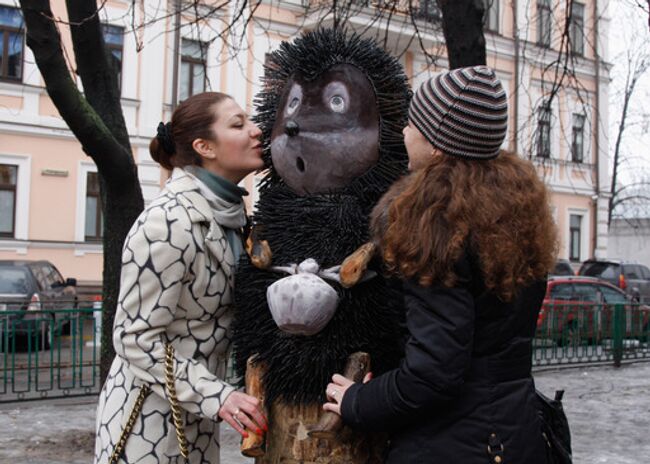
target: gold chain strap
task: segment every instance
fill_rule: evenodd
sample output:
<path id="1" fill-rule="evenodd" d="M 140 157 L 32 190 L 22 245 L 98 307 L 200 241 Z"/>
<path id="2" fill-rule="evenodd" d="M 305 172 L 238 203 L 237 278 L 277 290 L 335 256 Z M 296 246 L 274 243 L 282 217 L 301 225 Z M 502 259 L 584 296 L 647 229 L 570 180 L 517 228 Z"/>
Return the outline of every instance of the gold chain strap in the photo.
<path id="1" fill-rule="evenodd" d="M 124 449 L 127 439 L 131 432 L 137 418 L 141 411 L 145 399 L 151 391 L 150 387 L 145 383 L 141 388 L 130 415 L 112 454 L 109 459 L 108 464 L 116 464 Z"/>
<path id="2" fill-rule="evenodd" d="M 181 409 L 178 403 L 174 382 L 174 349 L 170 343 L 165 344 L 165 382 L 177 438 L 180 450 L 182 456 L 187 460 L 189 454 L 186 437 L 184 431 L 184 425 L 182 420 Z M 133 408 L 112 454 L 109 459 L 108 464 L 117 464 L 120 457 L 137 418 L 142 410 L 143 404 L 151 389 L 148 384 L 143 384 L 137 397 Z"/>
<path id="3" fill-rule="evenodd" d="M 189 454 L 184 429 L 184 425 L 182 420 L 181 409 L 178 403 L 174 382 L 174 349 L 169 342 L 165 347 L 166 352 L 165 367 L 165 376 L 166 386 L 170 404 L 174 424 L 181 454 L 187 460 Z"/>

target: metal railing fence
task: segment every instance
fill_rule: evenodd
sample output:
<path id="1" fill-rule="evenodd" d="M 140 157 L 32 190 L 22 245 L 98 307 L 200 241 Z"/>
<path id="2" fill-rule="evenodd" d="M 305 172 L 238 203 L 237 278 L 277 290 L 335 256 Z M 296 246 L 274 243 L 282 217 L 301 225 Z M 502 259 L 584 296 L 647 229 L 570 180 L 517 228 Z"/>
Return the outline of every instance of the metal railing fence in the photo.
<path id="1" fill-rule="evenodd" d="M 98 321 L 93 314 L 97 309 L 87 308 L 43 310 L 17 310 L 0 312 L 0 402 L 34 399 L 86 395 L 99 392 L 99 340 Z"/>
<path id="2" fill-rule="evenodd" d="M 534 341 L 533 366 L 553 366 L 579 364 L 612 363 L 617 366 L 626 360 L 650 359 L 650 307 L 636 303 L 616 304 L 616 305 L 584 303 L 564 303 L 544 305 L 538 319 L 536 336 Z"/>
<path id="3" fill-rule="evenodd" d="M 101 388 L 99 376 L 100 328 L 101 308 L 0 311 L 0 403 L 32 399 L 65 397 L 96 394 Z M 537 330 L 533 348 L 533 365 L 538 368 L 568 365 L 611 363 L 618 365 L 628 360 L 650 359 L 650 307 L 638 304 L 622 304 L 616 305 L 577 303 L 544 305 L 537 323 Z M 228 380 L 236 381 L 231 362 L 228 364 Z"/>

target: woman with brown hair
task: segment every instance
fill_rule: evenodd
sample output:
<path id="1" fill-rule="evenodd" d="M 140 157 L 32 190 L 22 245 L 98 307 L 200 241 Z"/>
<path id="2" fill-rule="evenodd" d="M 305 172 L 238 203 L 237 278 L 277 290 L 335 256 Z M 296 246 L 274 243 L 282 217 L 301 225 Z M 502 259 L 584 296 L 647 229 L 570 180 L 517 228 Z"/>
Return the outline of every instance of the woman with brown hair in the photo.
<path id="1" fill-rule="evenodd" d="M 120 292 L 114 326 L 115 359 L 100 395 L 97 418 L 95 463 L 219 463 L 219 419 L 225 420 L 245 437 L 249 429 L 259 434 L 267 425 L 258 399 L 237 391 L 224 380 L 231 346 L 230 325 L 233 315 L 232 301 L 234 271 L 242 246 L 240 234 L 246 218 L 242 196 L 247 193 L 237 185 L 246 175 L 262 167 L 261 132 L 231 97 L 221 93 L 207 92 L 190 97 L 179 105 L 168 124 L 161 123 L 150 147 L 152 158 L 173 173 L 157 198 L 142 212 L 129 233 L 123 248 Z"/>
<path id="2" fill-rule="evenodd" d="M 325 390 L 330 402 L 323 408 L 339 413 L 348 425 L 366 430 L 390 430 L 391 442 L 387 457 L 388 463 L 547 463 L 546 449 L 536 408 L 534 383 L 531 376 L 532 346 L 538 312 L 545 292 L 547 271 L 553 266 L 556 249 L 556 234 L 549 207 L 547 190 L 530 162 L 500 150 L 507 130 L 507 98 L 492 69 L 483 66 L 453 70 L 429 80 L 415 93 L 409 109 L 409 125 L 403 130 L 412 173 L 393 186 L 374 210 L 373 233 L 387 269 L 402 279 L 409 337 L 401 367 L 364 384 L 355 384 L 337 374 Z"/>

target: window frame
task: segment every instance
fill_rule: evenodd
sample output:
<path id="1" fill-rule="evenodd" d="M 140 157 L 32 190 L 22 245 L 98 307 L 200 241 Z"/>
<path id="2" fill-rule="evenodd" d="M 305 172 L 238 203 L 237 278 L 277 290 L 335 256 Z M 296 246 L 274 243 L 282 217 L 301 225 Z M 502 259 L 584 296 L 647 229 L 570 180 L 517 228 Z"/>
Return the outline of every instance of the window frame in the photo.
<path id="1" fill-rule="evenodd" d="M 0 40 L 2 40 L 2 62 L 0 66 L 0 81 L 17 83 L 15 82 L 22 82 L 24 70 L 25 46 L 25 37 L 24 18 L 22 21 L 22 27 L 17 28 L 12 26 L 0 24 Z M 9 56 L 9 36 L 12 32 L 20 34 L 21 38 L 21 50 L 20 57 L 21 63 L 19 75 L 14 77 L 8 76 Z M 18 11 L 22 19 L 22 13 L 19 8 L 15 8 L 8 5 L 0 5 L 0 8 L 4 8 Z"/>
<path id="2" fill-rule="evenodd" d="M 87 210 L 87 206 L 85 207 L 84 234 L 84 242 L 99 242 L 103 240 L 103 235 L 102 218 L 103 213 L 100 188 L 98 188 L 97 193 L 93 192 L 89 193 L 89 177 L 93 175 L 97 176 L 97 184 L 99 187 L 99 176 L 98 172 L 90 171 L 86 171 L 86 189 L 84 198 L 86 201 L 89 196 L 96 198 L 97 206 L 95 221 L 95 231 L 99 235 L 87 235 L 86 230 Z"/>
<path id="3" fill-rule="evenodd" d="M 584 114 L 575 113 L 573 114 L 572 129 L 572 134 L 571 157 L 572 162 L 579 163 L 584 163 L 584 141 L 586 118 Z M 580 138 L 579 149 L 579 154 L 578 149 L 577 138 L 578 134 Z M 577 120 L 581 123 L 576 124 Z"/>
<path id="4" fill-rule="evenodd" d="M 537 157 L 549 159 L 551 158 L 551 130 L 552 108 L 549 102 L 543 102 L 538 109 L 538 115 L 537 128 L 538 132 L 537 137 Z"/>
<path id="5" fill-rule="evenodd" d="M 112 56 L 114 50 L 120 52 L 120 66 L 119 73 L 117 77 L 118 90 L 119 90 L 121 94 L 122 84 L 123 68 L 124 60 L 124 41 L 122 38 L 122 43 L 119 45 L 114 44 L 106 41 L 106 30 L 103 28 L 113 28 L 119 30 L 123 38 L 124 36 L 125 27 L 108 23 L 101 23 L 102 35 L 107 52 Z"/>
<path id="6" fill-rule="evenodd" d="M 582 228 L 584 216 L 577 214 L 569 213 L 569 260 L 573 262 L 581 262 L 582 236 Z M 579 225 L 576 227 L 574 226 L 572 221 L 573 217 L 579 218 Z M 576 242 L 574 233 L 578 232 L 577 233 L 577 244 Z M 574 254 L 575 248 L 577 248 L 577 255 Z"/>
<path id="7" fill-rule="evenodd" d="M 420 19 L 424 21 L 436 23 L 442 21 L 442 15 L 441 10 L 436 0 L 421 0 L 418 4 L 418 6 L 414 16 L 416 19 Z"/>
<path id="8" fill-rule="evenodd" d="M 484 31 L 495 33 L 499 34 L 499 0 L 483 0 L 484 9 L 483 26 Z M 492 27 L 491 23 L 491 19 L 494 19 L 494 27 Z"/>
<path id="9" fill-rule="evenodd" d="M 197 58 L 193 56 L 181 53 L 180 54 L 180 61 L 179 72 L 181 72 L 183 63 L 188 63 L 189 67 L 189 81 L 188 95 L 184 98 L 188 98 L 194 94 L 194 78 L 193 80 L 195 66 L 199 66 L 203 68 L 203 88 L 205 92 L 207 81 L 207 54 L 209 46 L 206 42 L 199 40 L 187 38 L 181 38 L 181 51 L 182 49 L 182 41 L 193 42 L 199 45 L 199 49 L 201 53 L 201 58 Z M 178 94 L 179 101 L 181 101 L 181 80 L 179 77 L 178 82 L 179 87 Z"/>
<path id="10" fill-rule="evenodd" d="M 0 163 L 0 166 L 7 166 L 15 168 L 15 184 L 8 184 L 0 183 L 0 191 L 9 191 L 13 192 L 13 196 L 12 215 L 13 215 L 12 226 L 11 232 L 4 232 L 0 231 L 0 239 L 5 238 L 14 238 L 16 233 L 17 203 L 19 171 L 19 167 L 20 166 L 6 163 Z"/>
<path id="11" fill-rule="evenodd" d="M 584 29 L 586 5 L 578 2 L 572 2 L 571 7 L 571 12 L 569 34 L 571 42 L 571 52 L 576 55 L 580 56 L 584 55 L 585 36 Z M 576 6 L 581 11 L 581 15 L 577 18 L 576 14 Z M 580 36 L 579 47 L 577 37 Z"/>
<path id="12" fill-rule="evenodd" d="M 552 6 L 550 0 L 537 0 L 537 45 L 546 48 L 550 48 L 552 40 Z M 542 23 L 545 18 L 546 22 Z"/>

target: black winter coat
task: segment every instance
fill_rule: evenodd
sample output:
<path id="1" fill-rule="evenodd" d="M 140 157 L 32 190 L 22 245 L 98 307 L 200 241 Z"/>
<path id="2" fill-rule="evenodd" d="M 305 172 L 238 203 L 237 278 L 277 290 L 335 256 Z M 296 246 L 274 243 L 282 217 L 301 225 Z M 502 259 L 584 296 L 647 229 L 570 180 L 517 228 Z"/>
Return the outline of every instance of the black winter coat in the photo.
<path id="1" fill-rule="evenodd" d="M 369 431 L 390 431 L 391 439 L 386 462 L 421 464 L 431 463 L 472 464 L 502 463 L 507 464 L 546 464 L 545 449 L 537 414 L 534 383 L 530 373 L 532 344 L 538 314 L 547 283 L 539 281 L 522 290 L 512 303 L 506 303 L 485 290 L 476 261 L 465 256 L 455 267 L 459 278 L 453 289 L 440 286 L 422 287 L 413 282 L 405 282 L 404 287 L 407 323 L 410 335 L 400 367 L 367 383 L 350 386 L 343 399 L 341 409 L 344 421 L 353 427 Z"/>

